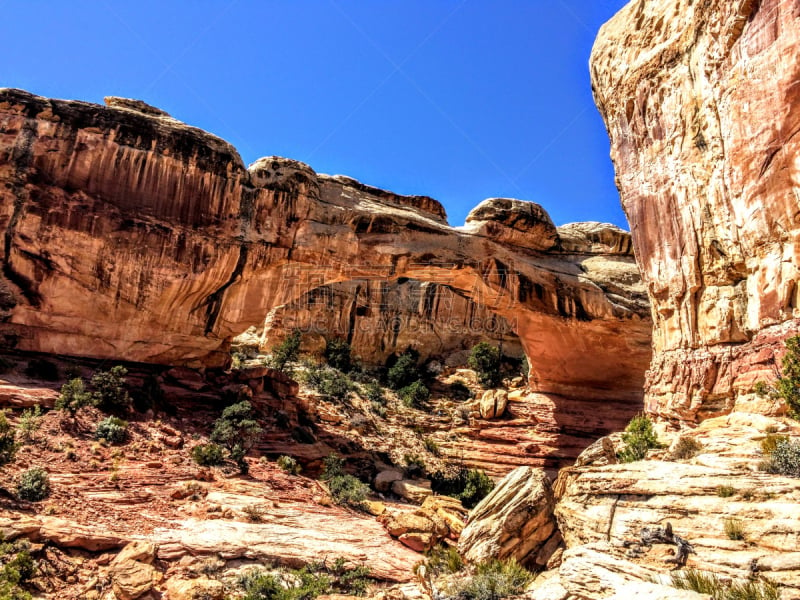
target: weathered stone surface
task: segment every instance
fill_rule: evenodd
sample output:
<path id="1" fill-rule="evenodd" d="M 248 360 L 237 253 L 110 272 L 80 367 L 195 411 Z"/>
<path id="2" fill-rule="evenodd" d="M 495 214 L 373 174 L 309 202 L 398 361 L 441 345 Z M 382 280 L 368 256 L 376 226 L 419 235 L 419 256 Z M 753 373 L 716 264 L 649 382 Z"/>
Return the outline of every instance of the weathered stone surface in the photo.
<path id="1" fill-rule="evenodd" d="M 508 401 L 508 393 L 502 389 L 495 389 L 491 390 L 486 390 L 483 394 L 480 400 L 480 414 L 483 419 L 493 419 L 502 417 L 505 413 Z"/>
<path id="2" fill-rule="evenodd" d="M 223 600 L 225 591 L 222 582 L 202 577 L 192 579 L 171 578 L 167 581 L 165 586 L 168 600 Z"/>
<path id="3" fill-rule="evenodd" d="M 512 323 L 530 359 L 534 390 L 589 399 L 640 399 L 643 373 L 650 356 L 649 310 L 630 254 L 592 256 L 521 248 L 502 235 L 497 240 L 447 226 L 441 206 L 430 198 L 401 196 L 367 187 L 348 178 L 322 176 L 297 161 L 267 156 L 246 169 L 235 150 L 221 139 L 139 106 L 103 106 L 41 98 L 16 89 L 0 91 L 0 226 L 8 239 L 2 254 L 7 317 L 0 326 L 2 338 L 22 349 L 170 364 L 214 365 L 224 363 L 232 337 L 264 321 L 269 311 L 323 285 L 355 280 L 417 279 L 451 287 Z M 488 220 L 525 237 L 516 215 Z"/>
<path id="4" fill-rule="evenodd" d="M 558 234 L 555 226 L 547 213 L 540 205 L 530 202 L 506 198 L 490 198 L 482 202 L 469 213 L 465 222 L 465 228 L 473 233 L 507 243 L 536 250 L 550 250 L 558 244 Z"/>
<path id="5" fill-rule="evenodd" d="M 397 480 L 392 483 L 391 488 L 394 493 L 401 497 L 414 503 L 421 504 L 426 498 L 432 494 L 431 487 L 431 482 L 427 480 Z"/>
<path id="6" fill-rule="evenodd" d="M 774 378 L 776 349 L 780 339 L 800 331 L 798 271 L 797 169 L 800 90 L 796 84 L 800 54 L 800 15 L 792 2 L 739 0 L 735 1 L 646 0 L 629 4 L 602 28 L 591 55 L 591 73 L 596 102 L 606 122 L 622 202 L 632 228 L 633 244 L 651 300 L 654 319 L 654 359 L 646 384 L 647 410 L 677 421 L 697 421 L 734 410 L 757 377 Z"/>
<path id="7" fill-rule="evenodd" d="M 592 254 L 610 254 L 633 255 L 632 242 L 630 233 L 612 224 L 595 222 L 577 222 L 564 225 L 557 228 L 560 246 L 563 251 L 570 252 Z"/>
<path id="8" fill-rule="evenodd" d="M 394 469 L 387 469 L 379 472 L 376 476 L 374 482 L 374 487 L 377 491 L 384 492 L 389 491 L 393 483 L 403 479 L 403 474 L 400 470 Z"/>
<path id="9" fill-rule="evenodd" d="M 503 559 L 514 558 L 523 564 L 544 566 L 550 557 L 537 556 L 540 550 L 557 530 L 553 514 L 554 500 L 549 481 L 544 471 L 520 466 L 498 483 L 494 490 L 471 511 L 469 523 L 464 529 L 459 540 L 459 553 L 469 562 L 478 563 L 495 558 Z"/>
<path id="10" fill-rule="evenodd" d="M 525 354 L 510 321 L 473 302 L 461 292 L 449 286 L 411 280 L 397 281 L 369 281 L 347 282 L 320 287 L 304 294 L 292 303 L 274 308 L 267 315 L 261 335 L 255 344 L 267 352 L 297 328 L 304 333 L 303 341 L 320 340 L 315 346 L 305 348 L 322 354 L 326 339 L 346 339 L 362 363 L 370 365 L 383 364 L 390 355 L 412 348 L 418 351 L 422 360 L 435 358 L 460 365 L 466 364 L 468 352 L 477 342 L 487 341 L 503 349 L 503 355 L 520 358 Z"/>
<path id="11" fill-rule="evenodd" d="M 151 590 L 157 576 L 157 571 L 151 564 L 155 557 L 156 548 L 151 542 L 134 541 L 124 547 L 120 553 L 115 557 L 110 566 L 110 572 L 114 594 L 120 600 L 135 600 Z"/>
<path id="12" fill-rule="evenodd" d="M 800 513 L 794 508 L 800 499 L 800 480 L 757 471 L 763 456 L 759 446 L 769 428 L 796 435 L 799 429 L 760 415 L 737 413 L 708 420 L 684 436 L 693 438 L 702 447 L 694 457 L 679 461 L 649 460 L 623 464 L 569 468 L 562 471 L 559 484 L 565 490 L 554 511 L 568 549 L 602 542 L 615 549 L 615 555 L 647 568 L 666 572 L 675 566 L 669 563 L 674 546 L 668 552 L 654 548 L 633 556 L 626 556 L 623 550 L 641 538 L 641 529 L 670 523 L 674 532 L 692 544 L 695 553 L 689 555 L 687 566 L 707 570 L 728 578 L 746 579 L 752 570 L 769 572 L 770 580 L 800 590 L 800 571 L 795 556 L 800 539 Z M 744 540 L 731 540 L 726 531 L 726 522 L 739 522 L 744 532 Z M 732 493 L 720 494 L 720 488 L 731 488 Z"/>
<path id="13" fill-rule="evenodd" d="M 575 462 L 575 467 L 595 465 L 600 466 L 617 463 L 616 451 L 615 444 L 609 436 L 604 436 L 585 449 L 577 458 Z"/>

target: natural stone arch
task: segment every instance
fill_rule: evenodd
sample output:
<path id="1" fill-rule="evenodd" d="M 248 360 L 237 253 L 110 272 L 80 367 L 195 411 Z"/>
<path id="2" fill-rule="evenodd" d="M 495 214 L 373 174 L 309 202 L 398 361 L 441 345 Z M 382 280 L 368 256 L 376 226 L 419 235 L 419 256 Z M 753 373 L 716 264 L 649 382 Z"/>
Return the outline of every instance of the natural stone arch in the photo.
<path id="1" fill-rule="evenodd" d="M 442 207 L 431 198 L 391 194 L 346 178 L 318 175 L 303 163 L 275 157 L 261 159 L 246 170 L 234 148 L 218 138 L 163 116 L 112 102 L 110 107 L 44 99 L 16 90 L 0 90 L 1 223 L 6 239 L 2 257 L 6 284 L 18 298 L 0 332 L 20 349 L 174 364 L 218 366 L 226 362 L 231 337 L 263 319 L 267 311 L 317 286 L 365 277 L 412 278 L 452 286 L 513 322 L 530 358 L 536 389 L 568 396 L 630 400 L 640 399 L 644 370 L 649 359 L 649 312 L 631 254 L 619 250 L 625 243 L 604 244 L 603 237 L 568 228 L 559 233 L 540 206 L 498 198 L 481 204 L 462 229 L 448 226 Z"/>

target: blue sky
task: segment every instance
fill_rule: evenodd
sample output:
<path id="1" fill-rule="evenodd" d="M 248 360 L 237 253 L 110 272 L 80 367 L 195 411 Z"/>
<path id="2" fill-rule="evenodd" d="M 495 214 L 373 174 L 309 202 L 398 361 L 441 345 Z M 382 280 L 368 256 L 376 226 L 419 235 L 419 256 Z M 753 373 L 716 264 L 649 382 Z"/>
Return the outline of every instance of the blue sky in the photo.
<path id="1" fill-rule="evenodd" d="M 87 1 L 0 0 L 4 17 L 0 25 L 4 49 L 0 59 L 0 86 L 21 88 L 46 96 L 101 102 L 104 95 L 132 96 L 164 109 L 178 119 L 217 134 L 236 146 L 247 164 L 264 155 L 282 155 L 307 162 L 318 172 L 349 175 L 366 183 L 402 193 L 430 195 L 445 204 L 451 224 L 460 225 L 471 208 L 486 197 L 513 197 L 540 202 L 558 224 L 581 220 L 608 221 L 627 228 L 615 186 L 605 130 L 592 101 L 587 60 L 598 28 L 626 3 L 622 0 L 295 0 Z"/>

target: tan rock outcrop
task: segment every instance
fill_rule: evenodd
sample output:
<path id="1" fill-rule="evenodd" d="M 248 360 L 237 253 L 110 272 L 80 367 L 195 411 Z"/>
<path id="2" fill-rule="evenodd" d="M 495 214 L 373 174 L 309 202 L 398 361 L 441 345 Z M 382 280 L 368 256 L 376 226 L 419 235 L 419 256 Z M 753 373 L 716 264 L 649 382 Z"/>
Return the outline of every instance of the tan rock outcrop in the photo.
<path id="1" fill-rule="evenodd" d="M 782 339 L 800 331 L 797 196 L 798 192 L 797 157 L 800 150 L 800 91 L 796 85 L 800 55 L 800 16 L 792 2 L 739 0 L 735 1 L 645 0 L 630 3 L 602 28 L 591 56 L 591 73 L 596 102 L 606 122 L 622 202 L 631 226 L 634 248 L 651 301 L 654 320 L 654 358 L 646 383 L 647 409 L 669 419 L 689 422 L 729 412 L 751 391 L 754 379 L 773 379 Z"/>
<path id="2" fill-rule="evenodd" d="M 631 254 L 578 253 L 530 248 L 523 230 L 539 227 L 523 214 L 538 212 L 530 205 L 516 203 L 510 212 L 493 210 L 479 219 L 500 231 L 498 240 L 447 226 L 441 206 L 430 198 L 401 196 L 372 188 L 347 178 L 322 176 L 300 162 L 274 157 L 262 158 L 246 169 L 235 150 L 225 141 L 134 103 L 111 102 L 111 106 L 45 99 L 16 89 L 0 91 L 0 223 L 7 241 L 1 255 L 5 273 L 0 308 L 8 313 L 0 327 L 2 339 L 20 349 L 173 364 L 218 365 L 226 362 L 231 337 L 263 323 L 269 311 L 319 287 L 344 281 L 413 279 L 449 286 L 506 319 L 517 333 L 531 361 L 532 382 L 535 390 L 590 399 L 640 400 L 644 367 L 649 361 L 650 315 Z"/>
<path id="3" fill-rule="evenodd" d="M 502 389 L 495 389 L 491 390 L 486 390 L 483 394 L 480 400 L 480 414 L 483 419 L 493 419 L 502 417 L 506 410 L 508 399 L 508 393 Z"/>
<path id="4" fill-rule="evenodd" d="M 119 554 L 115 557 L 110 566 L 112 585 L 115 596 L 120 600 L 135 600 L 148 592 L 152 589 L 158 574 L 152 563 L 155 557 L 156 549 L 153 543 L 136 541 L 125 546 Z"/>
<path id="5" fill-rule="evenodd" d="M 463 529 L 468 511 L 464 508 L 459 500 L 445 496 L 428 496 L 420 507 L 413 511 L 404 510 L 392 512 L 383 517 L 382 521 L 390 535 L 397 538 L 408 547 L 418 552 L 425 552 L 441 541 L 446 538 L 457 540 Z"/>
<path id="6" fill-rule="evenodd" d="M 303 340 L 319 339 L 318 348 L 308 348 L 322 354 L 327 339 L 344 339 L 350 344 L 353 352 L 366 365 L 384 364 L 390 355 L 412 348 L 418 351 L 422 360 L 434 358 L 455 366 L 465 365 L 469 350 L 479 341 L 487 341 L 501 348 L 504 355 L 516 358 L 524 356 L 521 343 L 509 321 L 467 298 L 463 293 L 449 286 L 411 280 L 396 281 L 369 281 L 347 282 L 320 287 L 304 294 L 292 303 L 274 308 L 267 315 L 258 345 L 262 351 L 268 351 L 296 329 L 304 332 Z"/>
<path id="7" fill-rule="evenodd" d="M 522 564 L 533 566 L 544 566 L 560 540 L 553 515 L 554 500 L 549 480 L 543 470 L 526 467 L 520 467 L 509 473 L 470 513 L 469 522 L 462 532 L 458 542 L 459 553 L 469 562 L 478 563 L 497 558 L 501 559 L 514 558 Z"/>
<path id="8" fill-rule="evenodd" d="M 167 596 L 167 600 L 223 600 L 225 594 L 224 585 L 219 581 L 202 577 L 192 579 L 170 578 L 165 585 Z"/>

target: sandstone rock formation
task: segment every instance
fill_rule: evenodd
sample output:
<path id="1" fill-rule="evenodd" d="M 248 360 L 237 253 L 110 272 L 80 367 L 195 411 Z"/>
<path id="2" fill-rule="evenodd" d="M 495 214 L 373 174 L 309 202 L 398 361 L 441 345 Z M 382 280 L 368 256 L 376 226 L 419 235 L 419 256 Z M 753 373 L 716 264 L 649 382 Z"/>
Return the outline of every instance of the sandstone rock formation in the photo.
<path id="1" fill-rule="evenodd" d="M 314 289 L 289 304 L 274 308 L 268 313 L 259 342 L 261 351 L 267 351 L 283 340 L 294 330 L 299 329 L 306 338 L 314 336 L 321 338 L 318 350 L 324 350 L 326 339 L 345 339 L 364 365 L 383 365 L 389 356 L 412 348 L 418 351 L 422 360 L 435 359 L 452 366 L 465 365 L 469 350 L 479 341 L 487 341 L 501 348 L 504 355 L 520 359 L 525 354 L 510 322 L 469 299 L 452 287 L 411 280 L 346 282 Z"/>
<path id="2" fill-rule="evenodd" d="M 602 28 L 591 55 L 591 72 L 595 99 L 607 125 L 622 202 L 632 229 L 633 244 L 652 304 L 655 354 L 646 384 L 647 409 L 673 421 L 694 421 L 728 412 L 749 401 L 754 380 L 774 377 L 782 338 L 800 331 L 798 272 L 797 165 L 800 93 L 796 85 L 800 55 L 800 16 L 794 3 L 775 0 L 713 0 L 701 3 L 690 0 L 646 0 L 630 3 Z"/>
<path id="3" fill-rule="evenodd" d="M 585 398 L 640 402 L 643 370 L 649 359 L 649 314 L 631 254 L 558 249 L 558 237 L 541 210 L 515 201 L 491 200 L 470 223 L 483 223 L 474 231 L 449 228 L 441 206 L 431 198 L 398 196 L 345 178 L 317 175 L 309 166 L 286 159 L 264 157 L 246 169 L 234 148 L 220 139 L 135 103 L 110 102 L 108 107 L 42 98 L 17 90 L 0 90 L 0 225 L 4 231 L 2 308 L 6 316 L 0 331 L 6 343 L 20 349 L 173 364 L 219 365 L 225 362 L 230 338 L 254 325 L 260 326 L 271 309 L 291 302 L 312 289 L 342 281 L 413 279 L 450 286 L 512 323 L 530 360 L 535 390 Z M 523 229 L 537 230 L 536 243 L 520 241 Z"/>
<path id="4" fill-rule="evenodd" d="M 553 513 L 554 500 L 549 480 L 543 470 L 526 467 L 519 467 L 507 475 L 470 513 L 470 521 L 459 537 L 459 552 L 467 561 L 479 563 L 496 558 L 503 559 L 513 558 L 522 564 L 540 568 L 545 565 L 562 538 L 557 531 Z"/>

